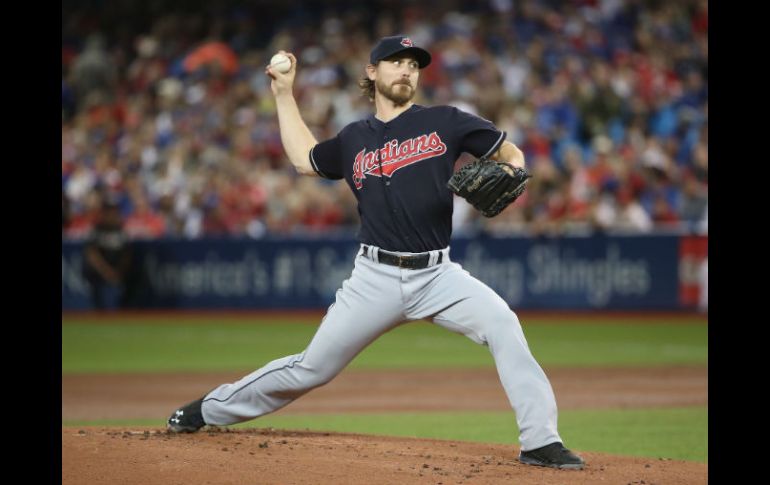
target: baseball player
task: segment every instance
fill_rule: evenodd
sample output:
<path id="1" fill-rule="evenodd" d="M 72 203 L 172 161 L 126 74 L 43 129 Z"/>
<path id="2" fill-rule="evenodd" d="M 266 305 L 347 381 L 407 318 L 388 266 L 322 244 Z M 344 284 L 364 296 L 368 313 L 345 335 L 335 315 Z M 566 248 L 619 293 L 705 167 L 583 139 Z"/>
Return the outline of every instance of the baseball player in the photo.
<path id="1" fill-rule="evenodd" d="M 356 197 L 361 221 L 360 246 L 351 276 L 343 284 L 305 351 L 275 360 L 234 383 L 224 384 L 173 412 L 166 425 L 173 432 L 194 432 L 206 425 L 229 425 L 257 418 L 280 409 L 306 393 L 331 381 L 352 359 L 379 336 L 404 322 L 426 319 L 490 348 L 505 392 L 515 412 L 520 431 L 521 463 L 565 469 L 582 469 L 585 461 L 564 447 L 557 430 L 557 404 L 549 381 L 530 351 L 517 316 L 500 296 L 449 258 L 453 197 L 446 185 L 456 161 L 463 152 L 505 161 L 514 166 L 524 167 L 523 153 L 489 121 L 449 106 L 426 107 L 413 103 L 421 70 L 431 63 L 431 55 L 403 35 L 382 38 L 371 51 L 365 77 L 358 83 L 377 110 L 367 118 L 347 125 L 334 138 L 318 143 L 302 119 L 292 91 L 297 65 L 296 57 L 288 52 L 292 66 L 285 74 L 267 66 L 276 103 L 282 141 L 288 157 L 299 173 L 335 180 L 344 179 Z"/>

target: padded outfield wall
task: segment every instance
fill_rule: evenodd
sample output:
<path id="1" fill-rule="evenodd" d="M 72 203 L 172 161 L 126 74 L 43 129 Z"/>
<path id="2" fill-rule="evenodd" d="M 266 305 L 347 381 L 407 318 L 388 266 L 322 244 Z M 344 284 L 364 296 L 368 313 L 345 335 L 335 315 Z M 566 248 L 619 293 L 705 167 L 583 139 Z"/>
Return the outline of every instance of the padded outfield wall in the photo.
<path id="1" fill-rule="evenodd" d="M 584 237 L 540 238 L 453 237 L 450 257 L 478 278 L 493 288 L 515 309 L 580 310 L 612 309 L 621 310 L 690 310 L 697 309 L 701 296 L 708 242 L 705 236 L 595 236 Z M 129 284 L 131 291 L 128 303 L 130 308 L 181 309 L 266 309 L 325 308 L 334 301 L 335 292 L 349 275 L 359 246 L 352 237 L 335 238 L 158 240 L 133 242 L 134 262 Z M 62 310 L 89 309 L 88 287 L 81 274 L 83 245 L 79 242 L 62 242 Z"/>

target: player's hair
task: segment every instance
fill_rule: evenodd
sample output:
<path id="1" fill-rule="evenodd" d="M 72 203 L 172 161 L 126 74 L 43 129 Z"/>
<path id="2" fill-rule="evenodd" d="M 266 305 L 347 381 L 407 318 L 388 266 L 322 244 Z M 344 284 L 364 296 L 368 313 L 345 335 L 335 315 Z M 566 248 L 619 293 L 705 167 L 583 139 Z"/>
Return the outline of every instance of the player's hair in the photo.
<path id="1" fill-rule="evenodd" d="M 359 80 L 358 85 L 361 90 L 362 96 L 368 97 L 370 101 L 373 101 L 375 96 L 375 81 L 371 80 L 365 75 Z"/>

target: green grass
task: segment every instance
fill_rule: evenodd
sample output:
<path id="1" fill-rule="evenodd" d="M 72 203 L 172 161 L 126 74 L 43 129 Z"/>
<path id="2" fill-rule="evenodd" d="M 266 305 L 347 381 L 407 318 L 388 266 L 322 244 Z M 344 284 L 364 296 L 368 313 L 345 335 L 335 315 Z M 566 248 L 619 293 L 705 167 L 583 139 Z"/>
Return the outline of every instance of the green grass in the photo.
<path id="1" fill-rule="evenodd" d="M 253 370 L 276 358 L 301 352 L 310 341 L 317 327 L 311 321 L 270 323 L 254 317 L 254 324 L 238 322 L 197 319 L 193 322 L 176 321 L 172 326 L 165 321 L 144 318 L 137 322 L 107 319 L 99 323 L 84 323 L 72 318 L 62 320 L 62 373 L 114 373 L 137 372 Z M 530 348 L 543 367 L 706 365 L 708 356 L 708 328 L 706 324 L 682 325 L 652 319 L 648 322 L 594 324 L 579 320 L 555 324 L 553 319 L 528 318 L 523 326 Z M 350 364 L 352 368 L 382 369 L 393 368 L 473 368 L 494 366 L 488 350 L 464 337 L 427 323 L 421 322 L 402 326 L 379 338 Z"/>
<path id="2" fill-rule="evenodd" d="M 687 408 L 561 411 L 559 415 L 559 431 L 568 447 L 581 451 L 593 451 L 613 454 L 707 462 L 708 448 L 708 412 L 706 407 L 691 407 Z M 348 432 L 368 434 L 428 438 L 510 444 L 518 444 L 518 429 L 512 412 L 433 412 L 425 413 L 294 415 L 269 415 L 234 427 L 249 427 Z M 71 421 L 62 423 L 68 426 L 94 425 L 149 426 L 163 427 L 163 419 L 156 420 L 85 421 Z"/>

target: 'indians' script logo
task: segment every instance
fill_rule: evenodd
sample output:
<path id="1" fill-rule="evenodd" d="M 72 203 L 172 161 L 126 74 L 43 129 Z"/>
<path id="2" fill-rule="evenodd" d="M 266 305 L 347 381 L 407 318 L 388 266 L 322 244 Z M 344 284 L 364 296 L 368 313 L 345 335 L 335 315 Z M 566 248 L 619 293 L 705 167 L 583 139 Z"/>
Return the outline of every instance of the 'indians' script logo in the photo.
<path id="1" fill-rule="evenodd" d="M 356 154 L 353 169 L 353 180 L 357 189 L 362 189 L 363 180 L 367 175 L 392 177 L 393 173 L 406 166 L 434 157 L 442 155 L 447 151 L 447 147 L 435 131 L 428 135 L 423 135 L 401 142 L 395 139 L 385 144 L 381 149 L 367 152 L 365 148 Z M 380 164 L 383 169 L 380 173 Z"/>

